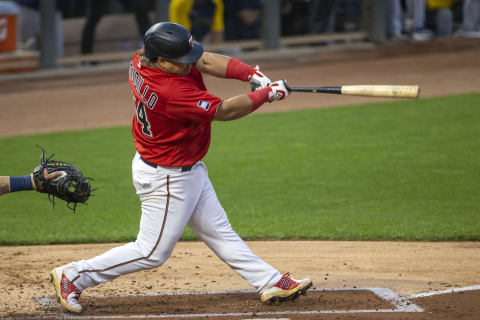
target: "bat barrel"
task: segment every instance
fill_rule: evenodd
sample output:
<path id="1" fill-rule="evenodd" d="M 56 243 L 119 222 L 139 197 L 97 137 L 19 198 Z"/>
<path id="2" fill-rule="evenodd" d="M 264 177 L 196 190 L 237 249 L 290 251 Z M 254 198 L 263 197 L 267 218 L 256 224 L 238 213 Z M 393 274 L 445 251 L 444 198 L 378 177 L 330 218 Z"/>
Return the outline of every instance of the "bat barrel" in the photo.
<path id="1" fill-rule="evenodd" d="M 341 86 L 341 94 L 348 95 L 353 95 L 375 97 L 405 98 L 419 98 L 419 85 L 353 85 L 351 86 Z"/>

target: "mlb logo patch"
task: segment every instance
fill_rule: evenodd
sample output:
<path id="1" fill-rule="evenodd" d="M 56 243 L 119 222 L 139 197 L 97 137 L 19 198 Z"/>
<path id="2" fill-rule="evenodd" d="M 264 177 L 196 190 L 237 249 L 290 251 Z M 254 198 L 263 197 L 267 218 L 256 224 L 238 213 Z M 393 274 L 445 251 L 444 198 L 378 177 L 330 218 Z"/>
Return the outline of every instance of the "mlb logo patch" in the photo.
<path id="1" fill-rule="evenodd" d="M 203 100 L 200 100 L 197 105 L 198 106 L 207 111 L 208 111 L 209 107 L 210 109 L 211 103 Z"/>

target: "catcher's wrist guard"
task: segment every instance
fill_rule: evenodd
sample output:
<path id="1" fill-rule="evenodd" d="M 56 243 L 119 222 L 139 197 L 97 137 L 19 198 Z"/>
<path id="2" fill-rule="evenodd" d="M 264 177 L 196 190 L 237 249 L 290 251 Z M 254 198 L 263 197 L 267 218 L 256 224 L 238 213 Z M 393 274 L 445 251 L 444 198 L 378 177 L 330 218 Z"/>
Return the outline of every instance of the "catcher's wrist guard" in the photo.
<path id="1" fill-rule="evenodd" d="M 86 204 L 87 201 L 91 194 L 92 189 L 89 180 L 93 180 L 92 178 L 84 177 L 82 173 L 78 168 L 67 162 L 62 161 L 52 160 L 53 154 L 49 157 L 45 159 L 45 148 L 41 147 L 42 151 L 40 165 L 33 170 L 33 179 L 36 186 L 36 190 L 39 192 L 48 194 L 48 198 L 54 207 L 55 205 L 55 197 L 59 198 L 67 202 L 67 207 L 71 209 L 75 212 L 78 203 Z M 45 168 L 48 174 L 55 172 L 61 172 L 59 176 L 52 178 L 45 176 Z"/>
<path id="2" fill-rule="evenodd" d="M 33 186 L 31 177 L 32 176 L 29 175 L 25 176 L 11 177 L 9 178 L 10 186 L 10 192 L 13 192 L 27 190 L 33 190 Z"/>

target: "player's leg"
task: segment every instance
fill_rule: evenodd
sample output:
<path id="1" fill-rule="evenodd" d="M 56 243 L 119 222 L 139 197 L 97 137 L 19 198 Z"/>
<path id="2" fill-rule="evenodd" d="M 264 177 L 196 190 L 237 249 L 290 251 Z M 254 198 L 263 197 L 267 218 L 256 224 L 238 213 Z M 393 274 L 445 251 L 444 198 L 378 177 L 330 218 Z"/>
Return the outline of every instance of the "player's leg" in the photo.
<path id="1" fill-rule="evenodd" d="M 286 273 L 282 276 L 280 272 L 256 256 L 232 228 L 228 220 L 227 216 L 218 199 L 211 183 L 208 177 L 205 181 L 204 187 L 196 208 L 188 224 L 198 236 L 203 241 L 225 262 L 241 276 L 261 294 L 261 301 L 265 303 L 294 299 L 300 295 L 305 293 L 312 285 L 312 281 L 308 278 L 300 280 L 295 280 Z"/>
<path id="2" fill-rule="evenodd" d="M 80 292 L 86 288 L 110 281 L 121 275 L 160 266 L 167 260 L 184 229 L 194 209 L 202 191 L 203 180 L 207 177 L 202 169 L 195 167 L 192 171 L 184 173 L 161 168 L 154 169 L 146 165 L 136 156 L 132 164 L 134 183 L 142 204 L 142 215 L 140 223 L 140 229 L 136 241 L 110 250 L 103 254 L 88 260 L 82 260 L 63 267 L 56 268 L 56 282 L 60 282 L 64 274 L 67 280 Z"/>
<path id="3" fill-rule="evenodd" d="M 281 273 L 277 270 L 254 254 L 251 250 L 233 229 L 224 210 L 219 201 L 210 180 L 206 178 L 204 187 L 196 208 L 188 224 L 201 240 L 225 262 L 233 269 L 239 273 L 242 278 L 259 291 L 266 287 L 275 283 L 282 277 Z"/>
<path id="4" fill-rule="evenodd" d="M 134 184 L 141 201 L 142 213 L 139 232 L 136 241 L 113 249 L 99 256 L 89 260 L 84 260 L 74 263 L 75 268 L 81 276 L 81 280 L 75 282 L 82 289 L 103 282 L 109 281 L 121 275 L 141 270 L 160 266 L 167 260 L 184 229 L 194 209 L 202 191 L 202 186 L 205 176 L 201 168 L 194 168 L 191 172 L 181 173 L 161 168 L 156 169 L 144 164 L 140 159 L 135 159 L 132 166 L 134 178 Z"/>
<path id="5" fill-rule="evenodd" d="M 172 211 L 166 213 L 166 197 L 162 196 L 152 196 L 150 199 L 142 201 L 142 215 L 140 223 L 140 229 L 135 242 L 131 242 L 121 246 L 113 248 L 106 252 L 93 258 L 72 263 L 73 268 L 67 269 L 66 274 L 69 279 L 74 279 L 73 283 L 80 290 L 106 282 L 113 280 L 119 276 L 135 272 L 160 266 L 168 259 L 172 251 L 186 224 L 185 220 L 177 219 L 181 215 L 172 215 Z"/>

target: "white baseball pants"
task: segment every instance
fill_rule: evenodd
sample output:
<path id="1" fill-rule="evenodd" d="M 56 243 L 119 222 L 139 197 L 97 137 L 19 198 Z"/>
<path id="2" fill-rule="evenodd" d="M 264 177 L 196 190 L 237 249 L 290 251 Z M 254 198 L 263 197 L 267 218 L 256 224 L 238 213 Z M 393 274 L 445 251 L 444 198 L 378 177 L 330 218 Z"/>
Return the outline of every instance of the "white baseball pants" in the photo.
<path id="1" fill-rule="evenodd" d="M 190 227 L 200 239 L 208 245 L 215 253 L 244 279 L 259 291 L 278 282 L 281 277 L 280 272 L 256 256 L 232 228 L 209 179 L 206 166 L 201 162 L 196 163 L 190 171 L 181 172 L 181 168 L 152 167 L 144 163 L 137 152 L 132 162 L 133 182 L 141 201 L 142 213 L 139 232 L 136 241 L 112 249 L 103 254 L 93 258 L 72 263 L 73 267 L 65 270 L 66 275 L 75 285 L 80 290 L 106 282 L 125 274 L 161 266 L 170 256 L 186 225 Z"/>

